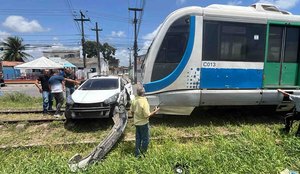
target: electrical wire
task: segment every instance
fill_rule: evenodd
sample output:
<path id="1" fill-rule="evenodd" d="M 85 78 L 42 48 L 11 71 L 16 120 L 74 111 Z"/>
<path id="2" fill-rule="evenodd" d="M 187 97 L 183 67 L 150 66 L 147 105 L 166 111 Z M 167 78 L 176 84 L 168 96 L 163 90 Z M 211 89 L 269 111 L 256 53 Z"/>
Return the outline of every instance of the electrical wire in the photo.
<path id="1" fill-rule="evenodd" d="M 69 8 L 72 19 L 72 20 L 74 23 L 78 32 L 80 33 L 80 27 L 78 23 L 73 19 L 76 18 L 76 15 L 73 13 L 74 11 L 72 4 L 70 0 L 66 0 L 67 5 Z"/>

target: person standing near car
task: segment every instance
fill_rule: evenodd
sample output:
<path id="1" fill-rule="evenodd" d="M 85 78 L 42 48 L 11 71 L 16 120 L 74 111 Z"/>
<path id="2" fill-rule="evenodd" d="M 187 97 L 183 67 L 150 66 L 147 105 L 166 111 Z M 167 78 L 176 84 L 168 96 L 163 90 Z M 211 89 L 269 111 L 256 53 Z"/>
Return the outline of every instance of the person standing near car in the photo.
<path id="1" fill-rule="evenodd" d="M 60 117 L 61 115 L 61 108 L 63 104 L 64 100 L 64 96 L 63 93 L 65 90 L 65 81 L 71 82 L 76 84 L 80 83 L 75 80 L 65 78 L 61 75 L 59 70 L 55 70 L 53 75 L 49 80 L 49 87 L 54 98 L 55 98 L 56 104 L 56 111 L 54 115 L 56 117 Z"/>
<path id="2" fill-rule="evenodd" d="M 150 107 L 146 97 L 144 96 L 145 92 L 144 88 L 142 87 L 138 87 L 137 90 L 137 97 L 132 101 L 131 110 L 132 114 L 134 118 L 134 124 L 136 128 L 136 137 L 135 135 L 136 140 L 135 145 L 135 157 L 139 157 L 141 153 L 143 154 L 147 151 L 150 140 L 149 119 L 150 117 L 154 115 L 160 110 L 157 106 L 152 113 L 151 111 L 150 113 Z"/>
<path id="3" fill-rule="evenodd" d="M 62 116 L 61 115 L 61 108 L 63 104 L 64 100 L 64 96 L 63 93 L 65 85 L 64 86 L 65 80 L 64 82 L 64 77 L 60 75 L 58 70 L 55 70 L 53 75 L 49 80 L 49 87 L 54 98 L 55 98 L 56 104 L 56 111 L 54 115 L 56 117 Z"/>
<path id="4" fill-rule="evenodd" d="M 46 69 L 44 71 L 43 69 L 43 74 L 39 76 L 37 80 L 35 82 L 36 87 L 38 88 L 40 93 L 42 94 L 43 102 L 43 113 L 44 115 L 48 113 L 49 110 L 52 110 L 53 100 L 53 99 L 49 86 L 49 80 L 51 76 L 51 74 L 50 70 Z M 40 82 L 41 86 L 40 88 L 39 84 Z"/>
<path id="5" fill-rule="evenodd" d="M 68 102 L 69 101 L 72 94 L 75 90 L 75 83 L 73 82 L 66 81 L 65 83 L 66 95 L 67 104 Z M 74 73 L 71 68 L 66 68 L 65 70 L 64 77 L 67 79 L 76 80 L 76 77 Z"/>

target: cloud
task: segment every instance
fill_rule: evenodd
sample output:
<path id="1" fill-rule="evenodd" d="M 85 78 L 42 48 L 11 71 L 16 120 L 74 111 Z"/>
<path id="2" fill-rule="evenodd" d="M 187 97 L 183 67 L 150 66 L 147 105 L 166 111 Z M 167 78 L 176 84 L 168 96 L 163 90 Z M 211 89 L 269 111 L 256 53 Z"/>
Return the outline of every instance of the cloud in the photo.
<path id="1" fill-rule="evenodd" d="M 120 66 L 128 66 L 129 64 L 129 50 L 124 48 L 125 49 L 117 49 L 115 55 L 116 58 L 120 60 Z"/>
<path id="2" fill-rule="evenodd" d="M 3 24 L 3 26 L 4 26 L 12 30 L 12 31 L 24 33 L 33 32 L 41 32 L 49 30 L 50 29 L 45 29 L 41 26 L 37 20 L 34 20 L 30 21 L 27 19 L 21 16 L 10 16 L 8 17 L 7 17 Z"/>
<path id="3" fill-rule="evenodd" d="M 300 0 L 260 0 L 257 2 L 264 3 L 269 3 L 274 5 L 282 9 L 290 9 L 296 6 L 296 5 Z"/>
<path id="4" fill-rule="evenodd" d="M 153 40 L 156 36 L 161 26 L 161 24 L 152 32 L 147 34 L 142 37 L 145 41 L 143 44 L 142 48 L 140 52 L 141 55 L 146 54 L 147 51 Z"/>
<path id="5" fill-rule="evenodd" d="M 54 44 L 50 47 L 40 47 L 40 46 L 31 48 L 29 47 L 25 52 L 31 55 L 33 57 L 28 59 L 31 61 L 32 60 L 40 57 L 43 56 L 43 51 L 60 50 L 81 50 L 81 47 L 80 46 L 76 47 L 67 47 L 60 43 L 56 43 L 58 44 Z"/>
<path id="6" fill-rule="evenodd" d="M 176 4 L 179 5 L 181 5 L 185 3 L 187 1 L 185 0 L 176 0 Z"/>
<path id="7" fill-rule="evenodd" d="M 241 5 L 242 4 L 242 0 L 232 0 L 227 3 L 229 5 Z"/>
<path id="8" fill-rule="evenodd" d="M 126 36 L 124 31 L 112 31 L 111 36 L 116 37 L 126 37 Z"/>
<path id="9" fill-rule="evenodd" d="M 7 37 L 11 36 L 11 34 L 7 32 L 3 31 L 0 31 L 0 40 L 1 42 L 5 40 Z"/>
<path id="10" fill-rule="evenodd" d="M 41 48 L 39 48 L 29 49 L 25 51 L 27 53 L 33 57 L 28 57 L 29 61 L 31 61 L 44 55 L 43 54 L 42 52 L 48 50 L 44 48 L 39 47 Z"/>
<path id="11" fill-rule="evenodd" d="M 157 34 L 161 26 L 161 23 L 154 31 L 143 36 L 142 38 L 148 40 L 153 40 Z"/>

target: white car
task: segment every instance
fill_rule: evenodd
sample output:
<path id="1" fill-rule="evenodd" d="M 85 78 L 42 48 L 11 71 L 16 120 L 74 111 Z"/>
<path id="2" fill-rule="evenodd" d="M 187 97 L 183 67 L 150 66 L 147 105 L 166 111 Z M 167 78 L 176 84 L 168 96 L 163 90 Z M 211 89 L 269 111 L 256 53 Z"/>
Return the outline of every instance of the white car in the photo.
<path id="1" fill-rule="evenodd" d="M 96 118 L 104 118 L 111 117 L 113 113 L 115 106 L 120 99 L 120 94 L 125 94 L 122 99 L 126 106 L 130 104 L 130 99 L 133 95 L 132 85 L 131 85 L 130 81 L 120 77 L 110 76 L 97 76 L 90 79 L 86 80 L 83 84 L 78 87 L 67 101 L 66 107 L 65 114 L 66 119 L 73 119 Z"/>

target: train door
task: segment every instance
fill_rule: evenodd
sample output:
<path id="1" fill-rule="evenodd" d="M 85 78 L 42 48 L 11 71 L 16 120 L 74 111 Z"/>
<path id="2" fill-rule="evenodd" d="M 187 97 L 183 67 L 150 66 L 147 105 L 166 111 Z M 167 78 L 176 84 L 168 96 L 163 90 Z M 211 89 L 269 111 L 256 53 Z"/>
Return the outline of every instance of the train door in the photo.
<path id="1" fill-rule="evenodd" d="M 285 87 L 294 87 L 299 86 L 299 60 L 300 30 L 300 26 L 294 25 L 289 25 L 277 23 L 270 23 L 268 26 L 267 43 L 267 47 L 265 56 L 264 79 L 264 87 L 268 88 Z"/>

